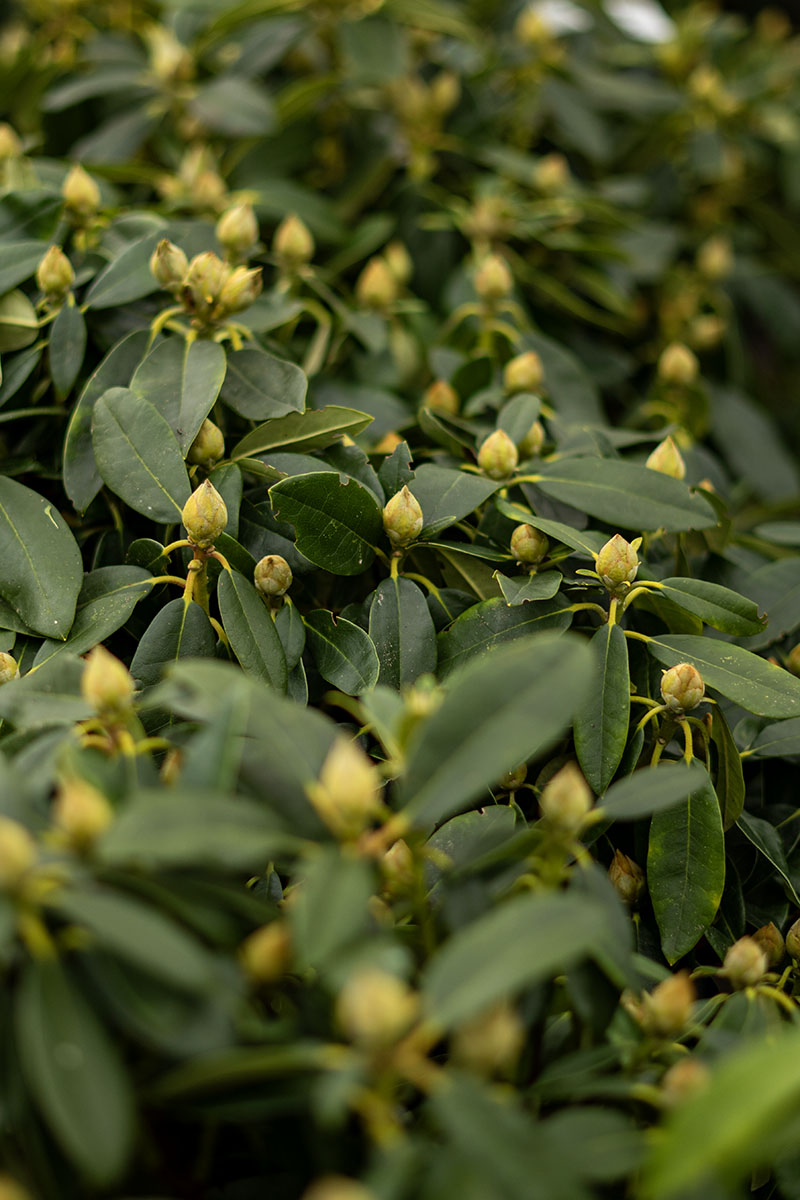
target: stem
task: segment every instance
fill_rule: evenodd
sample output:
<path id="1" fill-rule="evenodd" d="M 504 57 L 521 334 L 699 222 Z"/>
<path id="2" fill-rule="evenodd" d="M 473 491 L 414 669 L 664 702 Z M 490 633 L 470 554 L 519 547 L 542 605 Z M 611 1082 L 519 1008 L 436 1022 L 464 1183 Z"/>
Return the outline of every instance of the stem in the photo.
<path id="1" fill-rule="evenodd" d="M 648 644 L 652 639 L 651 637 L 632 630 L 625 629 L 623 632 L 626 637 L 642 641 Z"/>
<path id="2" fill-rule="evenodd" d="M 647 593 L 650 587 L 660 588 L 660 584 L 642 582 L 635 587 L 628 595 L 622 603 L 622 612 L 624 613 L 632 602 L 638 595 Z"/>
<path id="3" fill-rule="evenodd" d="M 611 597 L 609 608 L 607 622 L 610 626 L 616 624 L 617 617 L 618 599 L 614 596 Z M 624 612 L 624 607 L 622 611 Z"/>
<path id="4" fill-rule="evenodd" d="M 691 728 L 686 718 L 681 718 L 678 722 L 683 732 L 684 736 L 685 747 L 684 758 L 687 764 L 690 764 L 693 758 L 693 741 Z"/>
<path id="5" fill-rule="evenodd" d="M 221 563 L 223 567 L 229 574 L 233 572 L 229 562 L 226 557 L 216 550 L 212 550 L 207 555 L 208 558 L 213 558 Z"/>
<path id="6" fill-rule="evenodd" d="M 180 539 L 173 542 L 164 547 L 163 554 L 164 557 L 168 556 L 170 553 L 179 548 L 190 547 L 190 542 L 186 539 Z"/>

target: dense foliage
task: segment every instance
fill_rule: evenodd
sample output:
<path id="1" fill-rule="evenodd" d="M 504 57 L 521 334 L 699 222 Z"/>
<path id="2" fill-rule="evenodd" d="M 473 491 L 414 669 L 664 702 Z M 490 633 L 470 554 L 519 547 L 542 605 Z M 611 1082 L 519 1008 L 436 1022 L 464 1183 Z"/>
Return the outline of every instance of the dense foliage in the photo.
<path id="1" fill-rule="evenodd" d="M 424 0 L 112 0 L 27 0 L 0 36 L 0 342 L 0 1198 L 74 1200 L 88 1196 L 234 1200 L 580 1200 L 622 1194 L 646 1200 L 800 1197 L 800 833 L 795 776 L 800 747 L 800 485 L 792 398 L 800 359 L 800 44 L 776 11 L 751 26 L 698 5 L 642 20 L 626 5 L 548 7 Z"/>

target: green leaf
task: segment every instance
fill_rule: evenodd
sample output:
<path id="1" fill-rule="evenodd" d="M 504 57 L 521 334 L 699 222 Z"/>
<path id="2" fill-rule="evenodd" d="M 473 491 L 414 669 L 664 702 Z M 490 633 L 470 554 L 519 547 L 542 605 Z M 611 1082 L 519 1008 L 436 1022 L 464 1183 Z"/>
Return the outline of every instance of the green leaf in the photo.
<path id="1" fill-rule="evenodd" d="M 133 1091 L 118 1049 L 88 1003 L 58 960 L 33 960 L 27 962 L 15 996 L 15 1026 L 18 1050 L 25 1079 L 38 1106 L 59 1145 L 89 1184 L 104 1188 L 117 1180 L 125 1169 L 132 1150 L 135 1130 Z"/>
<path id="2" fill-rule="evenodd" d="M 346 946 L 365 930 L 369 922 L 368 902 L 375 886 L 373 872 L 365 860 L 343 856 L 338 847 L 323 848 L 313 857 L 306 860 L 296 898 L 289 912 L 293 941 L 300 963 L 318 970 L 333 969 Z"/>
<path id="3" fill-rule="evenodd" d="M 728 830 L 739 818 L 743 809 L 746 791 L 742 768 L 742 760 L 727 721 L 721 709 L 716 705 L 712 710 L 711 739 L 717 750 L 717 768 L 715 784 L 715 790 L 720 803 L 723 820 L 723 829 Z"/>
<path id="4" fill-rule="evenodd" d="M 725 633 L 740 636 L 747 636 L 759 633 L 764 628 L 764 618 L 759 616 L 758 607 L 754 602 L 729 589 L 705 580 L 680 577 L 670 577 L 660 582 L 657 591 L 657 595 L 664 595 L 681 608 L 700 618 L 703 622 Z"/>
<path id="5" fill-rule="evenodd" d="M 684 483 L 643 466 L 618 459 L 594 458 L 573 458 L 537 466 L 536 484 L 544 493 L 612 525 L 624 529 L 677 531 L 711 528 L 717 524 L 716 516 L 702 496 L 692 493 Z"/>
<path id="6" fill-rule="evenodd" d="M 766 627 L 748 640 L 747 647 L 754 650 L 761 649 L 797 629 L 800 624 L 800 557 L 791 557 L 769 563 L 750 574 L 745 585 L 749 594 L 761 609 L 765 610 L 768 620 Z"/>
<path id="7" fill-rule="evenodd" d="M 65 303 L 61 308 L 51 328 L 48 353 L 50 368 L 56 392 L 61 396 L 65 396 L 71 391 L 83 363 L 86 344 L 86 324 L 80 309 L 76 304 Z"/>
<path id="8" fill-rule="evenodd" d="M 251 420 L 263 421 L 281 417 L 295 411 L 302 413 L 305 407 L 307 380 L 302 370 L 294 364 L 257 349 L 245 348 L 228 354 L 227 371 L 220 395 L 225 404 L 241 416 Z"/>
<path id="9" fill-rule="evenodd" d="M 272 451 L 289 451 L 306 452 L 327 447 L 345 434 L 353 436 L 365 429 L 372 419 L 369 415 L 347 408 L 332 405 L 322 409 L 293 413 L 270 420 L 254 429 L 237 443 L 230 455 L 232 461 Z"/>
<path id="10" fill-rule="evenodd" d="M 735 824 L 751 843 L 772 866 L 780 877 L 785 890 L 794 905 L 800 907 L 800 898 L 791 879 L 784 849 L 779 831 L 765 819 L 756 817 L 743 810 Z"/>
<path id="11" fill-rule="evenodd" d="M 0 353 L 6 353 L 25 348 L 35 341 L 39 335 L 39 324 L 36 311 L 23 291 L 14 291 L 0 297 Z"/>
<path id="12" fill-rule="evenodd" d="M 78 597 L 75 618 L 68 637 L 64 642 L 46 640 L 35 655 L 33 670 L 38 668 L 58 655 L 67 652 L 80 656 L 104 641 L 128 620 L 136 604 L 151 591 L 153 586 L 151 573 L 136 566 L 120 565 L 99 568 L 86 575 Z"/>
<path id="13" fill-rule="evenodd" d="M 338 575 L 358 575 L 369 567 L 375 556 L 374 546 L 383 534 L 382 509 L 372 492 L 350 477 L 323 471 L 284 479 L 271 487 L 269 493 L 275 515 L 295 526 L 297 549 L 315 565 Z"/>
<path id="14" fill-rule="evenodd" d="M 23 240 L 3 243 L 2 263 L 0 267 L 0 295 L 4 295 L 32 277 L 48 249 L 48 243 L 40 240 L 25 239 Z"/>
<path id="15" fill-rule="evenodd" d="M 284 604 L 275 615 L 275 626 L 282 643 L 289 673 L 293 670 L 300 660 L 306 645 L 306 629 L 302 618 L 295 605 L 289 602 Z"/>
<path id="16" fill-rule="evenodd" d="M 170 426 L 153 405 L 129 389 L 118 387 L 105 392 L 96 402 L 92 419 L 92 443 L 99 472 L 107 486 L 137 512 L 165 524 L 178 522 L 191 490 L 182 455 Z"/>
<path id="17" fill-rule="evenodd" d="M 165 605 L 157 614 L 140 639 L 130 665 L 130 670 L 139 688 L 147 688 L 159 682 L 166 667 L 182 658 L 193 657 L 213 657 L 216 645 L 216 635 L 205 612 L 198 604 L 191 602 L 187 605 L 182 598 L 177 598 Z"/>
<path id="18" fill-rule="evenodd" d="M 767 717 L 791 717 L 800 714 L 800 681 L 785 670 L 770 663 L 738 645 L 692 635 L 666 635 L 648 639 L 647 646 L 649 652 L 668 668 L 684 661 L 692 663 L 701 674 L 707 687 L 714 689 L 752 713 Z"/>
<path id="19" fill-rule="evenodd" d="M 4 685 L 0 690 L 0 717 L 19 729 L 31 730 L 73 724 L 91 716 L 94 710 L 82 697 L 80 686 L 84 663 L 70 654 L 59 659 Z"/>
<path id="20" fill-rule="evenodd" d="M 497 571 L 495 575 L 503 594 L 504 599 L 509 606 L 517 606 L 529 601 L 550 599 L 555 596 L 564 579 L 559 571 L 546 571 L 542 574 L 523 575 L 516 577 L 508 577 Z"/>
<path id="21" fill-rule="evenodd" d="M 426 463 L 417 468 L 411 490 L 422 508 L 424 520 L 423 537 L 431 537 L 475 511 L 481 504 L 500 487 L 498 483 L 481 476 L 432 464 Z"/>
<path id="22" fill-rule="evenodd" d="M 179 335 L 165 339 L 156 346 L 140 364 L 130 382 L 130 389 L 150 403 L 169 425 L 185 458 L 203 422 L 214 406 L 226 372 L 226 357 L 224 348 L 216 342 L 205 340 L 188 341 Z"/>
<path id="23" fill-rule="evenodd" d="M 7 601 L 31 629 L 48 637 L 66 638 L 71 626 L 83 577 L 82 560 L 78 545 L 59 511 L 42 496 L 5 476 L 0 477 L 0 596 Z"/>
<path id="24" fill-rule="evenodd" d="M 542 634 L 511 646 L 500 648 L 464 668 L 448 680 L 443 704 L 421 727 L 409 749 L 404 777 L 399 786 L 398 799 L 410 819 L 418 826 L 431 827 L 480 798 L 507 771 L 540 752 L 562 734 L 587 696 L 592 674 L 591 654 L 584 642 L 568 635 Z"/>
<path id="25" fill-rule="evenodd" d="M 425 598 L 419 587 L 413 581 L 400 577 L 382 580 L 375 591 L 369 611 L 369 631 L 380 661 L 379 683 L 397 689 L 415 682 L 420 675 L 436 671 L 437 661 L 437 645 L 435 627 Z"/>
<path id="26" fill-rule="evenodd" d="M 723 892 L 725 877 L 725 847 L 719 803 L 710 781 L 706 776 L 706 781 L 690 794 L 684 804 L 656 813 L 651 820 L 647 860 L 647 877 L 651 900 L 660 933 L 663 953 L 671 965 L 693 948 L 715 917 Z"/>
<path id="27" fill-rule="evenodd" d="M 5 359 L 2 365 L 2 383 L 0 387 L 0 408 L 16 395 L 33 372 L 41 360 L 43 353 L 43 347 L 40 343 Z"/>
<path id="28" fill-rule="evenodd" d="M 496 646 L 548 629 L 567 629 L 573 619 L 565 596 L 557 595 L 553 600 L 527 603 L 512 608 L 501 598 L 491 598 L 469 608 L 456 619 L 450 627 L 439 635 L 439 670 L 445 677 L 456 668 Z"/>
<path id="29" fill-rule="evenodd" d="M 287 684 L 287 667 L 282 645 L 271 616 L 262 597 L 251 582 L 236 571 L 222 571 L 218 582 L 217 593 L 223 627 L 235 654 L 246 674 L 262 680 L 281 692 L 285 692 Z"/>
<path id="30" fill-rule="evenodd" d="M 202 125 L 215 132 L 234 138 L 262 137 L 272 132 L 276 122 L 274 106 L 268 92 L 258 84 L 232 74 L 222 76 L 202 85 L 189 103 L 189 111 Z"/>
<path id="31" fill-rule="evenodd" d="M 132 243 L 95 278 L 84 299 L 85 308 L 97 310 L 120 306 L 148 295 L 157 290 L 159 286 L 153 276 L 149 265 L 152 254 L 164 234 L 160 229 Z"/>
<path id="32" fill-rule="evenodd" d="M 427 1016 L 444 1031 L 467 1020 L 503 998 L 512 997 L 524 988 L 549 978 L 577 960 L 590 954 L 605 932 L 605 916 L 591 899 L 571 894 L 519 896 L 492 910 L 456 931 L 440 948 L 423 972 L 422 993 Z"/>
<path id="33" fill-rule="evenodd" d="M 787 720 L 768 725 L 760 731 L 752 743 L 750 749 L 753 755 L 760 758 L 782 758 L 792 755 L 800 754 L 800 717 Z"/>
<path id="34" fill-rule="evenodd" d="M 591 646 L 595 660 L 595 678 L 588 702 L 576 715 L 574 723 L 574 741 L 579 764 L 592 789 L 598 794 L 605 791 L 619 766 L 627 741 L 630 712 L 630 684 L 627 647 L 624 633 L 618 624 L 607 624 L 600 627 L 592 637 Z"/>
<path id="35" fill-rule="evenodd" d="M 614 820 L 635 820 L 661 812 L 683 802 L 692 792 L 705 786 L 709 782 L 705 769 L 694 759 L 691 763 L 662 761 L 655 767 L 645 767 L 618 781 L 607 791 L 600 802 L 604 816 Z"/>
<path id="36" fill-rule="evenodd" d="M 335 687 L 349 695 L 359 695 L 375 686 L 378 681 L 380 664 L 376 648 L 368 634 L 358 626 L 341 617 L 334 618 L 332 613 L 324 609 L 310 611 L 304 620 L 308 638 L 308 644 L 313 653 L 317 668 L 321 676 Z"/>
<path id="37" fill-rule="evenodd" d="M 544 533 L 554 541 L 562 543 L 590 558 L 609 540 L 606 534 L 590 530 L 577 530 L 566 524 L 537 516 L 519 505 L 511 503 L 501 496 L 496 498 L 494 503 L 501 514 L 518 523 L 527 523 Z"/>

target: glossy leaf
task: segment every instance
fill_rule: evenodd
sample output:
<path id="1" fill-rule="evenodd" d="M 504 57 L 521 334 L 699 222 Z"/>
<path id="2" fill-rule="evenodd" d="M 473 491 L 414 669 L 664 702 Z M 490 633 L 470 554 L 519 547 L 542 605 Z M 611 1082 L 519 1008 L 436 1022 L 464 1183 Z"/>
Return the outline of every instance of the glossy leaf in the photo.
<path id="1" fill-rule="evenodd" d="M 618 781 L 607 791 L 600 802 L 604 815 L 615 820 L 635 820 L 665 811 L 684 801 L 694 791 L 708 785 L 708 776 L 704 768 L 695 760 L 688 765 L 684 762 L 666 762 L 662 760 L 656 767 L 645 767 Z"/>
<path id="2" fill-rule="evenodd" d="M 712 709 L 711 740 L 717 751 L 717 763 L 715 789 L 720 803 L 725 831 L 734 825 L 742 813 L 746 792 L 746 787 L 742 767 L 742 760 L 725 716 L 719 706 Z"/>
<path id="3" fill-rule="evenodd" d="M 627 644 L 620 625 L 605 624 L 592 637 L 591 646 L 595 661 L 595 678 L 587 704 L 576 714 L 574 725 L 575 748 L 582 771 L 593 790 L 599 794 L 607 788 L 619 765 L 627 742 L 630 711 L 630 685 Z"/>
<path id="4" fill-rule="evenodd" d="M 101 567 L 86 575 L 78 598 L 75 617 L 68 638 L 63 642 L 46 640 L 37 652 L 34 662 L 35 669 L 65 651 L 80 656 L 102 642 L 123 625 L 130 617 L 137 603 L 153 589 L 152 577 L 148 571 L 132 565 Z"/>
<path id="5" fill-rule="evenodd" d="M 495 576 L 499 584 L 506 602 L 510 606 L 516 606 L 529 601 L 550 599 L 555 596 L 563 582 L 563 578 L 558 571 L 546 571 L 541 574 L 526 575 L 515 577 L 504 576 L 499 570 Z"/>
<path id="6" fill-rule="evenodd" d="M 790 719 L 768 725 L 760 731 L 749 747 L 754 756 L 761 758 L 781 758 L 800 754 L 800 717 Z"/>
<path id="7" fill-rule="evenodd" d="M 130 382 L 130 389 L 150 403 L 169 425 L 184 457 L 187 453 L 204 420 L 211 411 L 219 393 L 226 371 L 226 357 L 224 348 L 216 342 L 205 340 L 190 341 L 175 335 L 157 345 L 140 364 Z"/>
<path id="8" fill-rule="evenodd" d="M 286 660 L 279 636 L 264 600 L 251 582 L 236 571 L 223 571 L 220 576 L 217 591 L 222 623 L 232 649 L 246 674 L 259 678 L 285 693 L 287 681 Z"/>
<path id="9" fill-rule="evenodd" d="M 231 409 L 247 419 L 261 421 L 281 417 L 295 411 L 303 413 L 305 406 L 307 380 L 303 372 L 294 364 L 257 349 L 248 347 L 229 354 L 221 398 Z"/>
<path id="10" fill-rule="evenodd" d="M 332 405 L 322 409 L 293 413 L 270 420 L 254 429 L 238 442 L 231 452 L 230 458 L 234 461 L 273 451 L 289 451 L 306 452 L 328 446 L 345 434 L 353 436 L 365 429 L 372 419 L 369 415 L 350 409 Z"/>
<path id="11" fill-rule="evenodd" d="M 606 535 L 596 531 L 574 529 L 565 523 L 540 517 L 519 505 L 510 503 L 504 497 L 497 497 L 494 502 L 499 511 L 505 516 L 518 523 L 527 523 L 544 533 L 553 541 L 562 543 L 590 558 L 599 551 L 608 539 Z"/>
<path id="12" fill-rule="evenodd" d="M 325 471 L 283 479 L 269 490 L 274 513 L 281 519 L 295 526 L 297 549 L 312 563 L 337 575 L 356 575 L 367 569 L 375 557 L 374 546 L 383 536 L 382 509 L 372 492 L 351 478 Z"/>
<path id="13" fill-rule="evenodd" d="M 164 234 L 160 231 L 145 236 L 132 243 L 95 278 L 84 299 L 84 303 L 89 309 L 100 310 L 128 303 L 150 294 L 159 288 L 150 270 L 149 263 L 154 250 Z"/>
<path id="14" fill-rule="evenodd" d="M 661 581 L 656 594 L 665 596 L 680 607 L 700 618 L 704 623 L 729 634 L 743 636 L 757 634 L 764 627 L 764 620 L 759 614 L 759 606 L 747 598 L 729 589 L 702 579 L 671 577 Z"/>
<path id="15" fill-rule="evenodd" d="M 513 607 L 501 599 L 489 599 L 472 606 L 457 618 L 449 628 L 439 635 L 439 666 L 442 674 L 447 675 L 459 666 L 497 646 L 549 629 L 567 629 L 571 623 L 572 618 L 566 598 L 558 595 L 550 601 L 533 602 Z"/>
<path id="16" fill-rule="evenodd" d="M 86 344 L 86 326 L 84 318 L 79 307 L 66 302 L 61 308 L 51 328 L 48 355 L 54 385 L 59 395 L 65 396 L 71 391 L 83 363 Z"/>
<path id="17" fill-rule="evenodd" d="M 378 681 L 380 664 L 376 648 L 368 634 L 358 626 L 340 617 L 336 618 L 326 609 L 317 609 L 310 612 L 304 619 L 309 647 L 313 654 L 318 671 L 327 682 L 349 695 L 359 695 L 375 686 Z"/>
<path id="18" fill-rule="evenodd" d="M 181 597 L 167 603 L 157 614 L 140 639 L 130 666 L 130 671 L 139 688 L 147 688 L 159 682 L 165 669 L 173 663 L 185 657 L 213 657 L 216 644 L 216 635 L 205 612 L 197 603 L 190 602 L 187 606 Z"/>
<path id="19" fill-rule="evenodd" d="M 379 683 L 397 689 L 415 682 L 420 675 L 435 671 L 437 663 L 437 645 L 435 627 L 424 595 L 416 583 L 401 576 L 383 580 L 375 590 L 369 610 L 369 633 L 377 651 L 380 664 Z"/>
<path id="20" fill-rule="evenodd" d="M 667 668 L 685 661 L 692 663 L 701 674 L 707 687 L 719 692 L 750 712 L 767 717 L 792 717 L 800 714 L 800 681 L 789 673 L 738 645 L 692 635 L 665 635 L 648 639 L 648 651 Z"/>
<path id="21" fill-rule="evenodd" d="M 791 879 L 784 849 L 779 831 L 768 821 L 743 811 L 736 822 L 737 826 L 749 841 L 774 868 L 793 904 L 800 907 L 800 897 Z"/>
<path id="22" fill-rule="evenodd" d="M 423 537 L 431 537 L 474 511 L 499 488 L 499 484 L 482 476 L 433 464 L 425 463 L 416 469 L 412 492 L 422 508 L 424 520 Z"/>
<path id="23" fill-rule="evenodd" d="M 48 244 L 40 240 L 24 239 L 26 240 L 3 242 L 3 260 L 0 266 L 0 295 L 4 295 L 32 277 L 48 248 Z"/>

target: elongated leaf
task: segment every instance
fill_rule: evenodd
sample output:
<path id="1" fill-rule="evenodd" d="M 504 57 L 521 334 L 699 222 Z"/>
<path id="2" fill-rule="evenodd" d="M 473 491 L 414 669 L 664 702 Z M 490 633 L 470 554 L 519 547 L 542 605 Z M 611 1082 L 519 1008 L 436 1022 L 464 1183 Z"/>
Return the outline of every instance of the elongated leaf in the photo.
<path id="1" fill-rule="evenodd" d="M 772 643 L 800 627 L 800 557 L 791 557 L 767 564 L 752 573 L 747 580 L 747 592 L 761 609 L 766 611 L 768 620 L 766 628 L 748 640 L 747 647 L 758 650 Z"/>
<path id="2" fill-rule="evenodd" d="M 511 503 L 501 496 L 496 498 L 494 502 L 497 508 L 503 515 L 516 522 L 529 524 L 544 533 L 554 541 L 562 543 L 590 558 L 609 540 L 605 534 L 590 530 L 577 530 L 566 524 L 537 516 L 519 505 Z"/>
<path id="3" fill-rule="evenodd" d="M 59 395 L 66 396 L 72 388 L 83 363 L 86 341 L 86 324 L 79 307 L 65 302 L 52 325 L 49 344 L 49 362 L 55 388 Z"/>
<path id="4" fill-rule="evenodd" d="M 748 636 L 759 633 L 764 626 L 764 618 L 759 616 L 758 607 L 753 601 L 725 587 L 700 579 L 676 577 L 662 580 L 657 591 L 685 610 L 700 618 L 703 622 L 719 630 L 733 635 Z"/>
<path id="5" fill-rule="evenodd" d="M 430 537 L 460 520 L 477 509 L 500 485 L 494 481 L 466 472 L 427 463 L 416 469 L 412 490 L 422 509 L 424 520 L 423 536 Z"/>
<path id="6" fill-rule="evenodd" d="M 508 605 L 505 600 L 497 598 L 488 599 L 467 609 L 438 638 L 440 672 L 445 675 L 472 659 L 499 645 L 549 629 L 567 629 L 572 621 L 568 600 L 558 594 L 553 600 L 528 603 L 514 607 Z"/>
<path id="7" fill-rule="evenodd" d="M 59 659 L 4 685 L 0 690 L 0 717 L 19 729 L 40 729 L 62 725 L 71 725 L 90 716 L 93 710 L 80 693 L 80 684 L 85 664 L 71 655 Z"/>
<path id="8" fill-rule="evenodd" d="M 47 637 L 66 638 L 72 623 L 83 576 L 81 555 L 77 544 L 59 511 L 43 497 L 8 477 L 0 477 L 0 594 L 30 628 Z"/>
<path id="9" fill-rule="evenodd" d="M 85 296 L 84 303 L 88 308 L 98 310 L 125 304 L 150 294 L 158 289 L 158 285 L 150 270 L 149 263 L 156 246 L 163 236 L 163 232 L 159 231 L 147 235 L 131 244 L 98 275 Z"/>
<path id="10" fill-rule="evenodd" d="M 275 515 L 295 526 L 297 549 L 315 565 L 339 575 L 356 575 L 367 569 L 375 557 L 374 545 L 383 536 L 382 508 L 371 491 L 350 477 L 323 471 L 285 479 L 274 485 L 269 493 Z"/>
<path id="11" fill-rule="evenodd" d="M 575 458 L 542 464 L 537 471 L 536 485 L 548 495 L 622 529 L 642 530 L 663 528 L 668 531 L 712 528 L 717 522 L 714 512 L 702 496 L 694 494 L 680 481 L 645 467 L 618 459 L 592 458 Z"/>
<path id="12" fill-rule="evenodd" d="M 98 1187 L 108 1186 L 122 1174 L 134 1144 L 134 1100 L 131 1085 L 115 1044 L 58 960 L 28 960 L 15 999 L 15 1022 L 18 1048 L 25 1078 L 38 1106 L 58 1143 L 86 1179 Z"/>
<path id="13" fill-rule="evenodd" d="M 655 814 L 651 822 L 647 862 L 647 876 L 651 900 L 661 936 L 662 950 L 668 962 L 673 963 L 691 950 L 714 919 L 722 896 L 725 878 L 725 847 L 719 804 L 710 780 L 706 777 L 706 782 L 690 794 L 684 803 Z"/>
<path id="14" fill-rule="evenodd" d="M 792 717 L 800 714 L 800 681 L 788 672 L 770 663 L 738 645 L 692 635 L 666 635 L 652 638 L 647 643 L 648 650 L 658 661 L 669 667 L 684 661 L 692 663 L 701 674 L 707 686 L 719 692 L 750 712 L 767 717 Z"/>
<path id="15" fill-rule="evenodd" d="M 306 640 L 306 630 L 302 617 L 293 603 L 285 603 L 278 611 L 275 618 L 275 626 L 282 643 L 287 664 L 287 669 L 291 672 L 299 662 L 305 648 Z"/>
<path id="16" fill-rule="evenodd" d="M 601 909 L 587 898 L 565 894 L 520 896 L 491 911 L 453 934 L 432 960 L 423 974 L 422 992 L 427 1014 L 440 1028 L 447 1029 L 468 1019 L 502 998 L 510 997 L 523 988 L 547 978 L 588 953 L 604 934 L 605 918 Z"/>
<path id="17" fill-rule="evenodd" d="M 563 581 L 561 574 L 556 571 L 547 571 L 542 574 L 537 574 L 515 577 L 508 577 L 498 571 L 495 576 L 500 586 L 507 604 L 511 606 L 516 606 L 532 600 L 550 599 L 555 596 Z"/>
<path id="18" fill-rule="evenodd" d="M 378 680 L 380 665 L 376 649 L 369 635 L 360 627 L 341 617 L 334 619 L 333 614 L 322 608 L 309 613 L 305 619 L 308 640 L 317 668 L 324 679 L 348 695 L 358 695 L 374 687 Z"/>
<path id="19" fill-rule="evenodd" d="M 430 827 L 474 802 L 508 770 L 539 752 L 563 732 L 587 696 L 592 674 L 591 654 L 584 642 L 567 635 L 542 634 L 511 646 L 500 648 L 454 675 L 448 682 L 444 703 L 426 722 L 409 751 L 405 776 L 399 786 L 399 799 L 411 819 L 419 826 Z"/>
<path id="20" fill-rule="evenodd" d="M 750 748 L 754 755 L 761 758 L 780 758 L 800 754 L 800 717 L 769 724 L 757 735 Z"/>
<path id="21" fill-rule="evenodd" d="M 17 290 L 0 297 L 0 353 L 4 354 L 27 347 L 39 337 L 39 324 L 36 310 L 24 292 Z"/>
<path id="22" fill-rule="evenodd" d="M 78 598 L 75 617 L 68 638 L 63 642 L 45 640 L 36 655 L 33 670 L 60 654 L 67 653 L 82 655 L 106 639 L 128 620 L 136 604 L 151 591 L 153 585 L 151 573 L 139 567 L 121 565 L 100 568 L 86 575 Z"/>
<path id="23" fill-rule="evenodd" d="M 326 848 L 312 858 L 307 858 L 297 899 L 289 915 L 296 949 L 301 962 L 321 970 L 336 971 L 337 962 L 347 944 L 364 931 L 369 919 L 368 903 L 374 884 L 373 875 L 364 859 L 345 858 L 338 849 Z"/>
<path id="24" fill-rule="evenodd" d="M 411 580 L 399 577 L 383 580 L 375 591 L 370 609 L 369 622 L 370 636 L 376 648 L 380 662 L 379 683 L 396 689 L 414 682 L 420 675 L 435 671 L 437 662 L 437 645 L 435 628 L 426 600 L 419 587 Z"/>
<path id="25" fill-rule="evenodd" d="M 170 426 L 149 402 L 128 388 L 111 388 L 96 401 L 92 419 L 92 443 L 99 472 L 107 486 L 133 509 L 161 523 L 173 523 L 178 520 L 191 490 L 182 455 Z"/>
<path id="26" fill-rule="evenodd" d="M 774 868 L 781 879 L 784 887 L 793 904 L 800 907 L 800 898 L 790 877 L 789 870 L 780 834 L 770 822 L 743 811 L 736 822 L 737 826 L 751 843 L 767 860 Z"/>
<path id="27" fill-rule="evenodd" d="M 711 739 L 717 750 L 717 768 L 715 788 L 720 804 L 723 820 L 723 828 L 726 830 L 736 823 L 742 813 L 746 790 L 740 755 L 727 721 L 720 707 L 714 707 L 712 711 Z"/>
<path id="28" fill-rule="evenodd" d="M 692 792 L 705 786 L 708 782 L 708 776 L 704 768 L 696 760 L 689 764 L 678 762 L 660 762 L 655 768 L 646 767 L 615 783 L 604 795 L 601 802 L 603 814 L 615 820 L 640 819 L 666 810 L 684 801 Z"/>
<path id="29" fill-rule="evenodd" d="M 205 612 L 198 604 L 191 602 L 187 605 L 181 597 L 164 605 L 150 624 L 140 640 L 130 666 L 131 673 L 139 688 L 149 687 L 159 682 L 165 669 L 180 658 L 195 657 L 212 657 L 216 646 L 216 635 Z"/>
<path id="30" fill-rule="evenodd" d="M 35 271 L 48 249 L 48 244 L 40 240 L 27 239 L 13 242 L 4 242 L 2 261 L 0 265 L 0 295 L 4 295 L 33 276 Z"/>
<path id="31" fill-rule="evenodd" d="M 232 648 L 245 673 L 263 680 L 279 691 L 285 692 L 287 684 L 287 667 L 282 645 L 273 621 L 263 599 L 251 582 L 236 571 L 225 572 L 220 575 L 217 592 L 223 626 Z"/>
<path id="32" fill-rule="evenodd" d="M 600 627 L 592 638 L 591 646 L 595 659 L 595 679 L 587 704 L 577 713 L 574 723 L 575 748 L 582 771 L 593 790 L 597 793 L 605 791 L 619 766 L 627 741 L 630 710 L 630 682 L 626 639 L 620 626 L 607 624 Z"/>
<path id="33" fill-rule="evenodd" d="M 225 349 L 217 343 L 207 340 L 187 341 L 184 337 L 174 336 L 163 341 L 155 347 L 137 369 L 130 383 L 130 389 L 150 402 L 170 426 L 184 457 L 217 399 L 226 371 Z"/>
<path id="34" fill-rule="evenodd" d="M 370 415 L 351 409 L 332 405 L 322 409 L 293 413 L 269 421 L 253 430 L 238 442 L 231 453 L 232 460 L 255 456 L 270 451 L 293 451 L 306 452 L 327 447 L 344 434 L 353 436 L 365 429 L 372 419 Z"/>
<path id="35" fill-rule="evenodd" d="M 284 416 L 294 411 L 302 413 L 305 407 L 307 380 L 303 372 L 294 364 L 269 354 L 259 349 L 246 348 L 229 354 L 227 369 L 221 395 L 222 400 L 233 410 L 247 419 L 261 421 Z"/>

